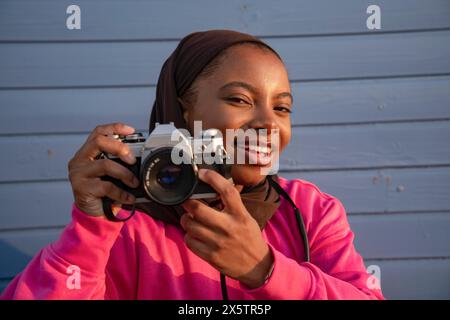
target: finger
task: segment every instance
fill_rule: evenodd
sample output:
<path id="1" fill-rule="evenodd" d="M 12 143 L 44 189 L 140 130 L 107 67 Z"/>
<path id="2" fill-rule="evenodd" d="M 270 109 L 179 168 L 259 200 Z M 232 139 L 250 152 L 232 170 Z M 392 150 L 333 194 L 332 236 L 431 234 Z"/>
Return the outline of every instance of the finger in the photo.
<path id="1" fill-rule="evenodd" d="M 213 228 L 217 230 L 225 230 L 226 226 L 228 225 L 228 221 L 226 219 L 226 215 L 222 214 L 218 211 L 197 200 L 190 199 L 186 201 L 182 204 L 183 208 L 190 214 L 192 215 L 195 220 L 204 225 L 208 227 Z"/>
<path id="2" fill-rule="evenodd" d="M 132 172 L 122 165 L 114 161 L 107 159 L 100 159 L 90 163 L 86 165 L 83 172 L 84 176 L 89 177 L 98 177 L 107 176 L 121 180 L 122 182 L 131 187 L 134 188 L 138 187 L 139 181 L 135 175 Z"/>
<path id="3" fill-rule="evenodd" d="M 133 127 L 126 125 L 122 123 L 111 123 L 113 124 L 100 125 L 95 128 L 90 134 L 87 139 L 88 141 L 97 136 L 98 135 L 112 135 L 116 134 L 123 135 L 128 135 L 134 133 L 135 129 Z"/>
<path id="4" fill-rule="evenodd" d="M 135 163 L 136 159 L 134 155 L 128 145 L 110 136 L 98 135 L 86 142 L 85 144 L 79 152 L 78 156 L 83 159 L 93 160 L 99 153 L 104 152 L 109 153 L 120 158 L 123 161 L 131 165 Z"/>
<path id="5" fill-rule="evenodd" d="M 92 191 L 93 195 L 99 198 L 107 197 L 120 203 L 127 204 L 133 204 L 135 201 L 135 197 L 131 194 L 121 189 L 112 183 L 107 181 L 98 181 L 95 188 Z"/>
<path id="6" fill-rule="evenodd" d="M 213 170 L 205 169 L 200 169 L 198 173 L 199 178 L 203 181 L 211 186 L 220 196 L 223 203 L 228 210 L 226 211 L 232 214 L 234 213 L 238 214 L 241 213 L 246 212 L 239 193 L 232 183 L 226 179 L 221 175 Z"/>
<path id="7" fill-rule="evenodd" d="M 192 236 L 197 239 L 213 247 L 218 248 L 218 239 L 224 234 L 219 231 L 211 229 L 200 223 L 196 221 L 187 214 L 185 214 L 180 218 L 180 223 L 184 230 Z"/>

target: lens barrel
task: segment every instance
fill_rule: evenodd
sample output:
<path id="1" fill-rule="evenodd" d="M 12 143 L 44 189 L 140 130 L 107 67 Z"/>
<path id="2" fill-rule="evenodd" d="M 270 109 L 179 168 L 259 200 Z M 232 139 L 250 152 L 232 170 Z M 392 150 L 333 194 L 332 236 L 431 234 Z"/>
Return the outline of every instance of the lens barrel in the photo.
<path id="1" fill-rule="evenodd" d="M 145 191 L 146 197 L 160 204 L 167 205 L 178 205 L 190 198 L 195 189 L 198 182 L 196 164 L 190 159 L 187 158 L 191 156 L 187 153 L 182 153 L 183 163 L 179 164 L 174 164 L 172 160 L 172 155 L 173 147 L 163 147 L 152 150 L 145 160 L 141 169 L 141 179 Z"/>

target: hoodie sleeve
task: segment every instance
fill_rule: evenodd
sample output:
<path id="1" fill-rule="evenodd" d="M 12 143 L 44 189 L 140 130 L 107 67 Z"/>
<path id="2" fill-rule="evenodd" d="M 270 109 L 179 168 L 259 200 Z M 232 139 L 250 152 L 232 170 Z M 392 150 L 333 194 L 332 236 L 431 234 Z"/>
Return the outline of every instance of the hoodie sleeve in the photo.
<path id="1" fill-rule="evenodd" d="M 106 268 L 111 250 L 118 237 L 123 226 L 123 222 L 112 222 L 103 217 L 95 217 L 87 215 L 77 208 L 75 203 L 72 208 L 72 221 L 63 231 L 59 239 L 41 250 L 31 261 L 23 271 L 15 277 L 2 294 L 1 299 L 104 299 L 107 291 L 107 282 Z M 110 288 L 107 292 L 115 292 Z"/>
<path id="2" fill-rule="evenodd" d="M 270 277 L 263 286 L 253 289 L 246 289 L 247 294 L 256 299 L 343 299 L 347 300 L 366 299 L 384 299 L 377 279 L 367 273 L 361 256 L 357 253 L 353 244 L 354 235 L 348 223 L 344 207 L 338 199 L 330 197 L 326 204 L 324 213 L 317 222 L 311 221 L 309 225 L 308 236 L 310 243 L 311 262 L 299 262 L 286 256 L 269 243 L 274 259 L 274 268 Z"/>

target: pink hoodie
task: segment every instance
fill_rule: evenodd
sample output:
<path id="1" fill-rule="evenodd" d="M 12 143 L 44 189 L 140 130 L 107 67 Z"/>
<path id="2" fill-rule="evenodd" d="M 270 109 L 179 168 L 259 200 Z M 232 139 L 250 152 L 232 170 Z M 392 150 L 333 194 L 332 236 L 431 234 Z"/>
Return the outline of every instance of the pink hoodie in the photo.
<path id="1" fill-rule="evenodd" d="M 139 212 L 125 223 L 110 222 L 103 217 L 88 216 L 73 205 L 71 222 L 64 230 L 58 240 L 42 249 L 22 272 L 16 276 L 2 294 L 2 299 L 221 299 L 220 275 L 218 271 L 190 251 L 184 242 L 184 230 L 153 219 L 147 215 Z M 384 299 L 381 290 L 373 287 L 374 280 L 366 271 L 362 258 L 356 251 L 353 244 L 354 235 L 349 226 L 344 208 L 339 200 L 321 191 L 313 184 L 297 179 L 289 181 L 280 177 L 280 184 L 297 204 L 304 220 L 311 249 L 311 263 L 304 262 L 304 252 L 300 233 L 297 226 L 293 209 L 282 197 L 278 210 L 267 224 L 262 233 L 274 255 L 274 269 L 268 281 L 259 288 L 250 289 L 236 280 L 227 277 L 228 294 L 230 299 Z M 79 286 L 75 285 L 73 270 L 79 268 Z"/>

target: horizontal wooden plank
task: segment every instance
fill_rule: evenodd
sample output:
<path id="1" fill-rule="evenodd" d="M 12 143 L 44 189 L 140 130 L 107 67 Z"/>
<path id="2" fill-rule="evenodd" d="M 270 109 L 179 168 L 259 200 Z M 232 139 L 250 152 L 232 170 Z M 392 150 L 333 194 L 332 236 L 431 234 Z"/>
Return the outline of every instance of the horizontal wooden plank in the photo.
<path id="1" fill-rule="evenodd" d="M 352 229 L 355 234 L 355 238 L 354 242 L 357 249 L 365 259 L 388 258 L 433 257 L 450 257 L 450 220 L 450 212 L 444 212 L 440 213 L 412 214 L 391 214 L 369 215 L 364 216 L 360 215 L 348 217 Z"/>
<path id="2" fill-rule="evenodd" d="M 0 105 L 4 107 L 0 121 L 0 134 L 23 133 L 46 133 L 69 132 L 90 132 L 96 125 L 120 121 L 141 129 L 148 128 L 148 123 L 155 95 L 155 87 L 139 87 L 135 88 L 118 88 L 84 89 L 6 90 L 0 90 Z"/>
<path id="3" fill-rule="evenodd" d="M 352 229 L 356 236 L 355 245 L 357 249 L 365 259 L 376 258 L 403 258 L 426 257 L 450 257 L 450 235 L 448 231 L 450 227 L 450 213 L 445 213 L 410 214 L 392 215 L 350 216 L 350 222 Z M 60 233 L 60 229 L 45 229 L 41 230 L 16 231 L 0 232 L 0 252 L 3 261 L 7 262 L 0 269 L 0 278 L 11 277 L 23 268 L 34 254 L 47 244 L 56 239 Z"/>
<path id="4" fill-rule="evenodd" d="M 450 77 L 432 77 L 362 80 L 338 81 L 326 81 L 293 83 L 291 89 L 294 95 L 295 107 L 292 117 L 292 124 L 303 125 L 354 123 L 393 121 L 424 120 L 431 119 L 450 118 L 450 89 Z"/>
<path id="5" fill-rule="evenodd" d="M 0 216 L 0 229 L 32 228 L 52 226 L 62 226 L 68 224 L 71 218 L 71 206 L 73 202 L 73 198 L 70 181 L 53 181 L 51 182 L 17 183 L 9 184 L 0 184 L 0 202 L 4 207 Z"/>
<path id="6" fill-rule="evenodd" d="M 267 0 L 260 1 L 252 0 L 248 1 L 236 0 L 212 3 L 206 0 L 184 1 L 120 1 L 102 0 L 92 1 L 80 0 L 75 3 L 81 8 L 81 31 L 71 31 L 66 29 L 66 8 L 74 2 L 69 1 L 51 0 L 29 1 L 3 0 L 0 24 L 0 41 L 38 41 L 49 40 L 53 41 L 90 40 L 149 39 L 180 38 L 193 31 L 222 28 L 235 29 L 261 36 L 334 34 L 368 32 L 366 25 L 367 14 L 366 9 L 373 2 L 366 0 L 357 2 L 350 0 L 340 1 L 338 6 L 333 0 L 325 0 L 314 2 L 300 2 L 293 0 L 284 0 L 276 4 Z M 380 6 L 382 15 L 382 32 L 443 28 L 449 28 L 450 7 L 447 0 L 432 0 L 425 5 L 419 0 L 409 0 L 397 1 L 379 0 L 376 4 Z"/>
<path id="7" fill-rule="evenodd" d="M 450 89 L 450 76 L 435 77 L 405 78 L 347 81 L 295 82 L 291 84 L 296 106 L 292 116 L 292 125 L 306 125 L 398 121 L 437 119 L 450 119 Z M 147 128 L 149 115 L 155 97 L 155 87 L 134 87 L 128 88 L 51 89 L 0 90 L 0 104 L 3 108 L 0 120 L 0 134 L 31 133 L 87 132 L 99 124 L 121 121 L 142 129 Z"/>
<path id="8" fill-rule="evenodd" d="M 300 178 L 314 183 L 323 191 L 336 197 L 342 201 L 349 215 L 391 212 L 407 212 L 450 211 L 450 168 L 423 168 L 421 169 L 395 169 L 381 170 L 304 172 L 291 173 L 281 172 L 280 175 L 288 179 Z M 0 218 L 0 229 L 33 228 L 49 226 L 59 226 L 66 225 L 70 220 L 70 210 L 73 198 L 69 181 L 49 181 L 45 182 L 13 183 L 0 184 L 0 202 L 3 208 Z"/>
<path id="9" fill-rule="evenodd" d="M 448 145 L 448 139 L 450 135 L 450 121 L 438 121 L 434 122 L 424 122 L 363 125 L 293 128 L 291 142 L 283 153 L 280 162 L 281 170 L 305 170 L 384 167 L 389 166 L 434 165 L 448 165 L 450 158 L 450 149 Z M 0 148 L 3 152 L 0 162 L 0 182 L 12 181 L 60 179 L 67 179 L 67 162 L 75 153 L 85 140 L 86 134 L 66 134 L 62 135 L 40 135 L 0 136 Z"/>
<path id="10" fill-rule="evenodd" d="M 266 40 L 284 58 L 291 80 L 310 80 L 397 76 L 429 75 L 450 73 L 450 41 L 450 31 L 436 31 L 399 34 L 379 34 L 324 37 L 292 38 L 275 38 Z M 156 42 L 85 43 L 0 43 L 0 88 L 39 87 L 145 85 L 155 84 L 163 62 L 176 46 L 177 41 L 162 41 Z"/>
<path id="11" fill-rule="evenodd" d="M 293 128 L 291 142 L 283 153 L 280 165 L 282 169 L 290 170 L 344 169 L 342 168 L 352 169 L 376 167 L 420 165 L 444 165 L 449 163 L 450 153 L 448 142 L 450 135 L 450 121 L 438 121 L 434 122 L 425 122 L 382 124 L 316 127 Z"/>
<path id="12" fill-rule="evenodd" d="M 288 179 L 293 179 L 297 178 L 312 182 L 322 191 L 332 195 L 341 200 L 349 214 L 424 211 L 450 211 L 450 166 L 441 168 L 427 168 L 367 170 L 307 172 L 281 172 L 280 175 Z"/>
<path id="13" fill-rule="evenodd" d="M 151 43 L 142 42 L 132 43 L 85 43 L 41 44 L 28 43 L 24 44 L 0 44 L 0 88 L 39 86 L 81 86 L 104 85 L 146 85 L 155 84 L 160 70 L 165 59 L 176 46 L 176 41 Z M 108 80 L 109 76 L 115 78 Z"/>
<path id="14" fill-rule="evenodd" d="M 383 261 L 375 260 L 365 260 L 366 266 L 372 265 L 376 265 L 380 267 L 381 275 L 381 285 L 384 296 L 388 299 L 450 299 L 450 259 L 409 259 L 407 260 L 387 260 Z"/>

